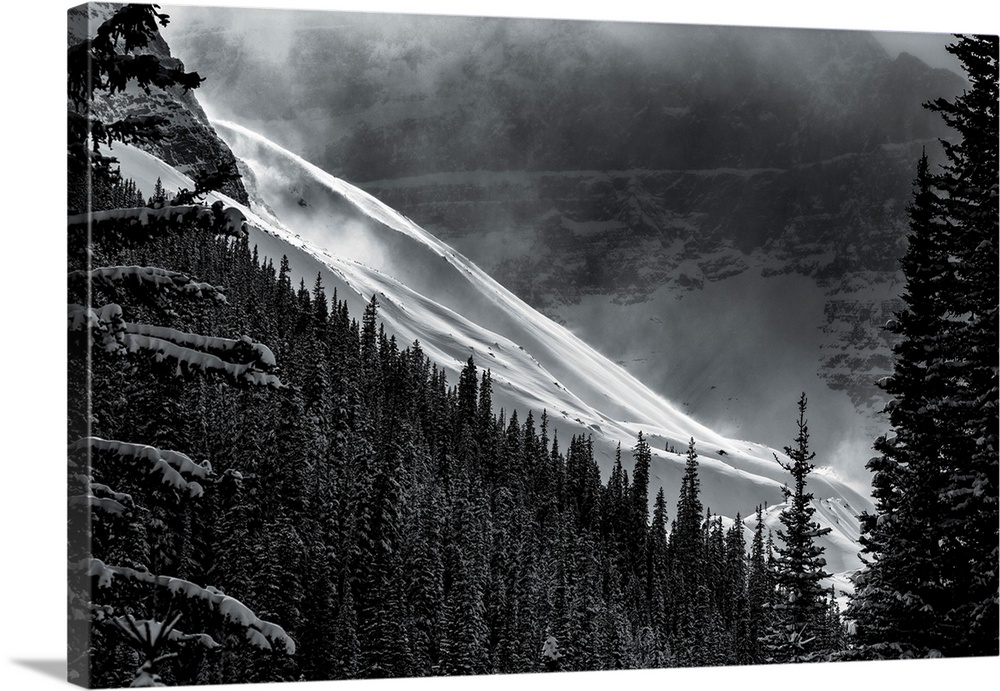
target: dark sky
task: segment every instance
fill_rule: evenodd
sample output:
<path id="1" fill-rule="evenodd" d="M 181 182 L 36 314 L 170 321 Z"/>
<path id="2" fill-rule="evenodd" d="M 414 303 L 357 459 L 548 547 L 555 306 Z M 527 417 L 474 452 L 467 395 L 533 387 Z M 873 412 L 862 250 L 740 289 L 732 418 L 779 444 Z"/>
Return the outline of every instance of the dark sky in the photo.
<path id="1" fill-rule="evenodd" d="M 706 0 L 696 3 L 657 3 L 646 0 L 616 0 L 612 2 L 590 2 L 577 0 L 368 0 L 363 7 L 347 0 L 293 0 L 281 9 L 304 9 L 445 14 L 567 18 L 731 25 L 803 27 L 872 30 L 889 53 L 894 56 L 904 51 L 915 55 L 931 66 L 961 71 L 958 62 L 943 49 L 954 33 L 999 33 L 998 12 L 981 0 L 952 0 L 948 2 L 921 0 L 888 3 L 869 0 L 841 0 L 818 7 L 813 3 L 785 0 Z M 277 3 L 260 0 L 216 0 L 208 4 L 222 6 L 274 8 Z M 176 5 L 205 3 L 180 1 Z"/>
<path id="2" fill-rule="evenodd" d="M 766 26 L 809 27 L 948 34 L 959 32 L 1000 33 L 1000 12 L 982 0 L 908 0 L 904 2 L 874 2 L 870 0 L 839 0 L 834 3 L 803 3 L 799 0 L 705 0 L 695 3 L 667 3 L 644 0 L 616 0 L 612 2 L 594 2 L 586 0 L 415 0 L 367 0 L 362 7 L 348 0 L 293 0 L 279 4 L 284 9 L 318 9 L 351 11 L 402 12 L 568 18 Z M 925 37 L 896 35 L 883 41 L 890 53 L 905 49 L 935 66 L 948 66 L 949 57 L 941 51 L 940 44 Z M 180 0 L 177 4 L 272 8 L 279 5 L 271 0 L 215 0 L 209 3 Z"/>

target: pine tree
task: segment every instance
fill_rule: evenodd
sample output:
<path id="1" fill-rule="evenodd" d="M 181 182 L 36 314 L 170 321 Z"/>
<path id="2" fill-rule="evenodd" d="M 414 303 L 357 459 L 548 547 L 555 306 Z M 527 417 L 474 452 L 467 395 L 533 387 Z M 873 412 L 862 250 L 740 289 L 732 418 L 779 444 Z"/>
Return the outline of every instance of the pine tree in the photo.
<path id="1" fill-rule="evenodd" d="M 686 460 L 685 473 L 682 479 L 673 528 L 670 535 L 669 545 L 673 562 L 687 576 L 695 577 L 703 550 L 701 537 L 702 531 L 702 517 L 703 509 L 700 497 L 700 481 L 698 477 L 698 464 L 694 438 L 689 441 Z"/>
<path id="2" fill-rule="evenodd" d="M 738 512 L 735 522 L 725 534 L 725 555 L 721 604 L 725 629 L 729 637 L 730 653 L 727 660 L 728 664 L 749 664 L 752 660 L 753 640 L 749 632 L 750 624 L 748 612 L 748 563 L 743 532 L 744 528 L 742 517 Z"/>
<path id="3" fill-rule="evenodd" d="M 909 245 L 901 263 L 905 279 L 904 308 L 887 327 L 898 337 L 893 373 L 880 384 L 893 398 L 887 408 L 894 434 L 877 439 L 875 448 L 879 455 L 869 461 L 877 513 L 864 516 L 862 542 L 868 564 L 856 581 L 856 592 L 846 616 L 856 621 L 855 654 L 864 657 L 894 657 L 996 654 L 998 642 L 997 607 L 997 454 L 998 400 L 997 377 L 997 95 L 997 37 L 962 37 L 948 49 L 963 62 L 972 88 L 952 102 L 940 99 L 928 105 L 961 135 L 956 143 L 944 143 L 948 163 L 940 174 L 931 174 L 925 156 L 919 161 L 910 218 Z"/>
<path id="4" fill-rule="evenodd" d="M 602 495 L 602 507 L 601 512 L 603 533 L 612 543 L 618 543 L 623 539 L 626 522 L 626 498 L 631 491 L 627 474 L 621 463 L 621 447 L 620 442 L 616 449 L 615 459 L 607 484 L 604 488 Z"/>
<path id="5" fill-rule="evenodd" d="M 773 618 L 767 637 L 770 660 L 776 662 L 813 661 L 829 651 L 821 647 L 827 604 L 820 581 L 830 575 L 824 568 L 823 548 L 815 543 L 815 539 L 829 533 L 832 529 L 820 527 L 813 519 L 815 509 L 811 503 L 814 495 L 806 491 L 807 476 L 815 467 L 812 461 L 815 455 L 808 447 L 809 434 L 805 416 L 807 400 L 803 392 L 798 403 L 797 434 L 794 447 L 785 447 L 784 451 L 791 461 L 786 464 L 775 455 L 776 461 L 791 474 L 794 483 L 792 488 L 783 487 L 786 505 L 779 517 L 784 528 L 777 533 L 782 543 L 777 548 L 775 580 L 778 588 L 778 596 L 773 608 Z"/>
<path id="6" fill-rule="evenodd" d="M 478 386 L 479 376 L 473 356 L 470 356 L 460 375 L 458 387 L 459 415 L 457 421 L 460 426 L 471 427 L 476 425 L 478 409 Z"/>
<path id="7" fill-rule="evenodd" d="M 158 177 L 154 186 L 153 192 L 147 202 L 150 206 L 158 207 L 166 204 L 168 200 L 167 195 L 162 183 L 162 179 Z"/>
<path id="8" fill-rule="evenodd" d="M 645 592 L 647 579 L 643 551 L 648 530 L 648 493 L 651 452 L 648 444 L 640 430 L 633 452 L 634 462 L 630 494 L 628 498 L 628 561 L 635 575 L 637 594 Z"/>
<path id="9" fill-rule="evenodd" d="M 662 636 L 667 626 L 666 595 L 669 579 L 668 571 L 667 512 L 664 491 L 660 486 L 654 501 L 654 509 L 647 536 L 645 548 L 646 560 L 646 598 L 649 622 L 655 631 Z"/>
<path id="10" fill-rule="evenodd" d="M 768 552 L 764 536 L 765 527 L 763 517 L 763 508 L 759 505 L 756 510 L 756 525 L 750 553 L 747 580 L 747 651 L 749 663 L 760 663 L 764 661 L 762 649 L 762 640 L 769 627 L 769 620 L 774 598 L 774 588 L 773 573 L 768 563 Z"/>
<path id="11" fill-rule="evenodd" d="M 634 527 L 640 534 L 644 534 L 647 527 L 649 518 L 648 501 L 649 474 L 651 461 L 651 450 L 640 430 L 637 440 L 636 445 L 633 449 L 634 466 L 632 478 L 632 494 L 631 499 Z"/>
<path id="12" fill-rule="evenodd" d="M 954 401 L 954 444 L 944 497 L 943 540 L 944 574 L 958 598 L 943 615 L 944 630 L 953 632 L 950 642 L 941 648 L 946 655 L 996 655 L 998 648 L 998 411 L 999 404 L 997 359 L 998 325 L 998 162 L 998 36 L 959 36 L 959 41 L 948 49 L 963 63 L 972 88 L 951 102 L 940 98 L 928 106 L 961 136 L 957 143 L 944 142 L 948 163 L 937 182 L 942 192 L 946 222 L 955 230 L 949 247 L 955 260 L 956 292 L 950 295 L 952 316 L 960 315 L 954 327 L 955 369 L 950 376 L 959 382 L 959 394 Z"/>
<path id="13" fill-rule="evenodd" d="M 184 453 L 133 442 L 106 439 L 93 434 L 94 416 L 87 406 L 91 387 L 109 384 L 93 377 L 111 359 L 146 355 L 148 368 L 157 378 L 143 384 L 156 399 L 131 408 L 141 410 L 180 410 L 181 382 L 193 376 L 217 376 L 235 385 L 283 386 L 269 370 L 276 364 L 269 348 L 248 338 L 230 339 L 193 334 L 177 329 L 127 321 L 131 307 L 123 298 L 141 296 L 134 302 L 167 306 L 176 298 L 219 299 L 223 289 L 159 267 L 110 266 L 70 271 L 70 295 L 83 301 L 69 304 L 71 413 L 70 420 L 70 503 L 75 522 L 84 532 L 69 534 L 71 679 L 83 683 L 93 682 L 91 662 L 93 646 L 114 645 L 115 635 L 138 651 L 136 684 L 158 683 L 177 644 L 197 643 L 213 650 L 221 645 L 206 633 L 181 633 L 177 628 L 183 613 L 185 625 L 209 625 L 204 612 L 191 611 L 186 599 L 219 613 L 219 618 L 242 625 L 251 643 L 270 650 L 274 640 L 291 654 L 295 644 L 281 627 L 263 620 L 238 601 L 192 580 L 194 570 L 202 571 L 195 557 L 196 510 L 192 505 L 206 489 L 239 474 L 216 474 L 209 463 L 196 463 Z M 172 232 L 197 234 L 198 227 L 182 214 L 165 214 L 160 227 Z M 106 293 L 123 301 L 94 307 L 93 300 Z M 160 417 L 154 414 L 142 423 L 163 429 Z M 115 219 L 101 231 L 114 232 L 122 219 Z M 178 663 L 170 673 L 184 675 L 185 669 Z M 107 539 L 100 539 L 105 526 Z"/>
<path id="14" fill-rule="evenodd" d="M 685 471 L 682 481 L 673 525 L 668 541 L 668 552 L 670 563 L 672 600 L 670 604 L 672 642 L 679 665 L 694 666 L 702 664 L 707 651 L 703 646 L 710 624 L 710 597 L 706 576 L 705 543 L 703 529 L 703 510 L 700 496 L 700 484 L 695 440 L 691 438 L 688 446 Z"/>
<path id="15" fill-rule="evenodd" d="M 246 605 L 216 588 L 197 585 L 212 573 L 214 527 L 206 517 L 219 517 L 220 495 L 233 498 L 242 475 L 234 469 L 216 472 L 208 462 L 196 463 L 188 456 L 199 433 L 191 423 L 218 417 L 207 400 L 219 401 L 202 378 L 244 386 L 284 386 L 270 370 L 277 364 L 268 347 L 245 336 L 233 339 L 191 333 L 179 327 L 213 314 L 214 306 L 228 302 L 225 290 L 189 274 L 135 261 L 135 254 L 178 255 L 235 251 L 246 246 L 243 214 L 218 203 L 210 208 L 197 204 L 147 210 L 133 180 L 122 180 L 104 145 L 156 140 L 162 117 L 135 115 L 109 124 L 94 116 L 94 100 L 100 93 L 115 94 L 131 87 L 197 87 L 202 79 L 142 52 L 168 18 L 154 6 L 126 4 L 97 29 L 96 35 L 68 49 L 68 125 L 69 211 L 68 227 L 69 251 L 70 497 L 71 513 L 80 532 L 70 531 L 70 679 L 83 684 L 121 684 L 146 685 L 206 680 L 200 668 L 206 651 L 220 651 L 235 631 L 259 648 L 294 653 L 294 640 L 280 627 L 257 617 Z M 102 428 L 130 433 L 121 441 L 96 435 Z M 146 375 L 134 396 L 128 373 Z M 170 322 L 159 325 L 144 323 L 152 315 Z M 116 417 L 114 398 L 128 399 Z M 113 258 L 122 260 L 95 267 L 95 259 Z"/>

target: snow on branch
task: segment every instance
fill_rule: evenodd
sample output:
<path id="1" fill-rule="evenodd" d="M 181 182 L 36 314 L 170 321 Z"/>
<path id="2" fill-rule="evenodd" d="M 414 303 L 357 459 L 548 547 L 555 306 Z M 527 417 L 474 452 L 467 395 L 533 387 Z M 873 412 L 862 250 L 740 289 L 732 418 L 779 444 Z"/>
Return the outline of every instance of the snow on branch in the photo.
<path id="1" fill-rule="evenodd" d="M 96 308 L 86 307 L 82 305 L 70 303 L 68 307 L 68 331 L 73 332 L 88 330 L 95 334 L 95 343 L 106 352 L 115 352 L 122 347 L 122 338 L 125 323 L 122 317 L 122 308 L 116 304 L 108 304 Z"/>
<path id="2" fill-rule="evenodd" d="M 196 463 L 184 454 L 175 451 L 161 450 L 151 446 L 111 440 L 107 440 L 96 437 L 85 437 L 70 445 L 70 452 L 86 449 L 93 453 L 108 453 L 124 459 L 147 463 L 150 474 L 159 474 L 164 483 L 193 497 L 201 496 L 204 488 L 198 482 L 185 479 L 184 474 L 203 480 L 212 474 L 211 465 L 206 461 L 200 464 Z"/>
<path id="3" fill-rule="evenodd" d="M 181 331 L 167 327 L 126 323 L 125 328 L 126 333 L 145 336 L 173 343 L 177 345 L 221 356 L 225 355 L 242 362 L 256 364 L 266 369 L 274 367 L 276 363 L 273 353 L 266 345 L 252 340 L 246 336 L 236 339 L 206 336 Z"/>
<path id="4" fill-rule="evenodd" d="M 136 266 L 106 266 L 87 271 L 81 270 L 73 271 L 68 274 L 68 279 L 71 283 L 88 282 L 96 286 L 111 288 L 122 286 L 146 288 L 153 290 L 164 290 L 180 294 L 186 297 L 199 298 L 210 298 L 226 303 L 225 289 L 221 287 L 202 282 L 195 281 L 184 273 L 173 271 L 158 267 Z"/>
<path id="5" fill-rule="evenodd" d="M 85 482 L 89 491 L 85 494 L 69 496 L 69 502 L 70 506 L 85 505 L 92 509 L 98 509 L 113 515 L 119 515 L 134 506 L 134 501 L 131 495 L 126 493 L 116 492 L 106 485 L 96 482 L 89 481 L 89 477 L 77 475 L 77 479 Z"/>
<path id="6" fill-rule="evenodd" d="M 70 496 L 68 500 L 70 506 L 86 505 L 91 509 L 98 509 L 112 515 L 120 515 L 126 511 L 125 505 L 114 499 L 109 497 L 100 497 L 90 494 L 84 495 L 76 495 Z"/>
<path id="7" fill-rule="evenodd" d="M 99 588 L 110 587 L 115 578 L 158 586 L 164 588 L 174 595 L 205 602 L 228 621 L 243 628 L 247 639 L 252 644 L 266 650 L 282 649 L 289 655 L 295 654 L 296 646 L 294 641 L 281 626 L 261 619 L 249 608 L 238 600 L 211 586 L 204 587 L 183 579 L 155 574 L 123 566 L 108 565 L 92 557 L 74 565 L 79 569 L 85 569 L 88 575 L 97 578 Z"/>
<path id="8" fill-rule="evenodd" d="M 70 331 L 91 330 L 95 336 L 95 343 L 106 352 L 138 353 L 142 351 L 151 353 L 156 361 L 174 363 L 178 377 L 188 373 L 217 373 L 227 377 L 234 383 L 267 386 L 280 389 L 283 385 L 277 376 L 267 372 L 276 364 L 274 354 L 268 347 L 245 336 L 235 339 L 205 336 L 181 331 L 172 328 L 124 322 L 120 305 L 110 304 L 95 309 L 71 303 L 68 307 L 68 326 Z"/>
<path id="9" fill-rule="evenodd" d="M 78 214 L 67 217 L 69 232 L 90 232 L 94 234 L 110 233 L 125 234 L 136 240 L 152 237 L 159 232 L 167 230 L 177 231 L 191 226 L 219 234 L 242 238 L 247 232 L 245 215 L 238 209 L 225 206 L 222 201 L 217 201 L 210 207 L 202 204 L 180 205 L 175 206 L 123 208 Z"/>
<path id="10" fill-rule="evenodd" d="M 229 378 L 235 383 L 242 383 L 280 388 L 284 386 L 277 376 L 258 370 L 256 362 L 244 364 L 228 362 L 216 355 L 182 346 L 168 340 L 142 334 L 125 333 L 123 337 L 123 342 L 127 352 L 150 351 L 157 362 L 169 361 L 176 365 L 176 373 L 179 377 L 188 372 L 219 373 Z"/>

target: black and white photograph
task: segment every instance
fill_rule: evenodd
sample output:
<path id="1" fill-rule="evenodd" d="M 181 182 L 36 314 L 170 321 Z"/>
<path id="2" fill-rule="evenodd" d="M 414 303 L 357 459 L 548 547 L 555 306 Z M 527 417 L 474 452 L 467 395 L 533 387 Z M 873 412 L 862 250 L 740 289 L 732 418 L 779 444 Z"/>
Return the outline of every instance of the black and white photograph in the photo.
<path id="1" fill-rule="evenodd" d="M 66 154 L 66 325 L 46 329 L 66 345 L 66 426 L 49 431 L 64 459 L 64 585 L 50 596 L 65 613 L 67 660 L 57 676 L 84 688 L 269 684 L 385 680 L 379 688 L 450 677 L 569 684 L 625 684 L 643 669 L 643 684 L 698 684 L 698 672 L 728 667 L 763 671 L 753 685 L 854 670 L 841 689 L 944 665 L 998 656 L 998 41 L 995 22 L 957 21 L 930 32 L 880 23 L 817 27 L 777 17 L 756 25 L 720 12 L 716 18 L 574 15 L 348 6 L 293 8 L 90 2 L 65 12 Z"/>

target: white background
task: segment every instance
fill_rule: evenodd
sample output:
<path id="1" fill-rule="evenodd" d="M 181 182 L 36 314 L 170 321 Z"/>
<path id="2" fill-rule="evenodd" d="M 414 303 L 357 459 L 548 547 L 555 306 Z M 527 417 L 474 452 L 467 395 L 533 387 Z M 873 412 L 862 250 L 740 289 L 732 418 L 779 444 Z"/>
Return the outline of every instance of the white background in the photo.
<path id="1" fill-rule="evenodd" d="M 71 4 L 46 0 L 17 0 L 3 10 L 0 72 L 3 116 L 0 198 L 0 255 L 3 261 L 0 321 L 0 373 L 3 489 L 0 493 L 0 689 L 64 689 L 65 643 L 65 269 L 64 227 L 65 204 L 65 12 Z M 990 0 L 886 1 L 839 0 L 818 8 L 815 3 L 766 0 L 689 0 L 681 6 L 667 0 L 617 0 L 605 3 L 559 0 L 372 0 L 354 4 L 343 0 L 298 0 L 289 4 L 294 8 L 576 18 L 690 23 L 936 32 L 998 33 L 998 11 Z M 777 685 L 829 689 L 876 685 L 885 688 L 933 689 L 985 684 L 1000 677 L 1000 657 L 983 660 L 933 661 L 575 674 L 368 682 L 321 682 L 298 688 L 323 689 L 499 689 L 515 684 L 524 689 L 601 688 L 620 686 L 715 689 L 724 687 L 767 688 Z M 279 2 L 217 0 L 216 5 L 265 7 L 286 6 Z M 274 684 L 252 687 L 226 686 L 219 689 L 291 688 Z"/>

